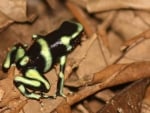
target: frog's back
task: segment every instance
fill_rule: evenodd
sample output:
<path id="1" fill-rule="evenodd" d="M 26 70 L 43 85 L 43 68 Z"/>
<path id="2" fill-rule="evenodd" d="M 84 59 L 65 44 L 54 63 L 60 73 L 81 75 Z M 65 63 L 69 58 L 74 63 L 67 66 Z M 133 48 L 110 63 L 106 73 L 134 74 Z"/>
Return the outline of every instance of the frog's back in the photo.
<path id="1" fill-rule="evenodd" d="M 61 56 L 66 55 L 73 49 L 74 43 L 71 43 L 72 39 L 71 39 L 76 32 L 78 32 L 78 27 L 76 23 L 65 21 L 60 27 L 60 28 L 46 35 L 47 36 L 36 35 L 37 39 L 36 37 L 35 41 L 29 49 L 28 48 L 27 54 L 30 58 L 31 61 L 30 62 L 28 67 L 32 67 L 36 68 L 41 72 L 46 72 L 52 68 L 53 66 L 58 60 Z M 62 40 L 63 37 L 67 38 L 69 41 L 68 45 Z M 68 49 L 69 47 L 72 49 Z M 81 33 L 80 31 L 79 34 Z M 68 47 L 67 49 L 67 45 Z"/>
<path id="2" fill-rule="evenodd" d="M 43 73 L 44 71 L 45 66 L 46 62 L 47 61 L 43 58 L 45 58 L 42 54 L 42 50 L 41 52 L 42 48 L 41 46 L 36 40 L 28 50 L 26 54 L 28 57 L 29 55 L 30 61 L 28 63 L 27 67 L 30 68 L 34 68 L 38 70 L 39 70 L 39 72 Z M 47 69 L 48 71 L 51 67 L 51 66 L 50 64 L 49 69 Z M 49 62 L 51 62 L 50 59 Z"/>
<path id="3" fill-rule="evenodd" d="M 43 38 L 47 41 L 47 42 L 49 45 L 50 51 L 51 49 L 52 56 L 54 59 L 54 61 L 57 61 L 58 58 L 69 53 L 69 52 L 73 50 L 71 49 L 72 50 L 67 50 L 67 48 L 65 44 L 63 43 L 61 39 L 64 37 L 70 38 L 70 42 L 71 40 L 72 35 L 78 31 L 78 27 L 77 24 L 72 22 L 67 21 L 63 23 L 60 27 L 60 28 L 50 33 Z M 70 43 L 69 44 L 70 46 L 74 46 Z"/>

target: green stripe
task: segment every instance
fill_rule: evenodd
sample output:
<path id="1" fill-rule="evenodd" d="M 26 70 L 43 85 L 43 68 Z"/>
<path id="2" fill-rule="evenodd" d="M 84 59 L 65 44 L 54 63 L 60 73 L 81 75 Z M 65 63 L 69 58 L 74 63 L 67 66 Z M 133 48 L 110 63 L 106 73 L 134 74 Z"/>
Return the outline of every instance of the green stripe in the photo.
<path id="1" fill-rule="evenodd" d="M 21 67 L 22 66 L 28 65 L 27 64 L 29 61 L 29 57 L 28 56 L 24 56 L 19 63 L 20 63 Z"/>
<path id="2" fill-rule="evenodd" d="M 72 49 L 72 45 L 71 47 L 70 44 L 71 38 L 68 36 L 62 36 L 60 40 L 61 40 L 61 41 L 66 47 L 68 51 Z"/>
<path id="3" fill-rule="evenodd" d="M 77 31 L 75 32 L 70 36 L 62 36 L 60 40 L 61 40 L 61 41 L 66 47 L 68 52 L 69 51 L 73 48 L 72 47 L 70 44 L 70 42 L 73 38 L 74 39 L 80 34 L 83 29 L 83 27 L 80 23 L 76 23 L 72 22 L 72 23 L 76 24 L 77 28 Z"/>
<path id="4" fill-rule="evenodd" d="M 35 87 L 40 87 L 41 83 L 39 81 L 33 80 L 28 79 L 20 76 L 18 76 L 15 78 L 15 82 L 18 82 L 28 85 Z"/>
<path id="5" fill-rule="evenodd" d="M 50 85 L 48 81 L 44 78 L 42 76 L 38 71 L 33 69 L 30 69 L 27 71 L 25 76 L 29 78 L 34 79 L 40 83 L 41 81 L 45 86 L 48 91 L 50 89 Z"/>
<path id="6" fill-rule="evenodd" d="M 19 47 L 17 51 L 15 61 L 17 61 L 25 55 L 25 49 L 21 47 Z"/>
<path id="7" fill-rule="evenodd" d="M 72 39 L 76 38 L 76 36 L 78 36 L 83 29 L 83 26 L 79 23 L 75 23 L 77 26 L 77 31 L 74 33 L 73 33 L 71 37 L 72 37 Z"/>
<path id="8" fill-rule="evenodd" d="M 11 50 L 10 53 L 9 51 L 3 65 L 4 68 L 9 68 L 11 64 L 10 64 L 12 59 L 11 58 L 12 52 L 16 50 L 16 49 L 15 45 Z"/>
<path id="9" fill-rule="evenodd" d="M 41 96 L 39 94 L 31 93 L 27 93 L 25 87 L 22 85 L 21 84 L 18 88 L 22 94 L 29 98 L 38 99 L 40 99 Z"/>
<path id="10" fill-rule="evenodd" d="M 44 72 L 48 71 L 50 68 L 52 64 L 52 57 L 49 47 L 47 43 L 44 39 L 41 38 L 36 41 L 40 44 L 41 48 L 40 54 L 42 55 L 45 61 L 45 63 Z"/>

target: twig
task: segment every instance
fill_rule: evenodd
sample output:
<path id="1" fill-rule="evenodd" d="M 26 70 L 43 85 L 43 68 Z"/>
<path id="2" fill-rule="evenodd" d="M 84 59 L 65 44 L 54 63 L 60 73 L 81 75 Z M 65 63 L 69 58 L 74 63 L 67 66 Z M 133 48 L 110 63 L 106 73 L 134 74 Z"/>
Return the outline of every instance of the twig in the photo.
<path id="1" fill-rule="evenodd" d="M 67 101 L 63 101 L 56 109 L 57 113 L 72 113 L 71 110 L 71 106 L 67 103 L 65 102 Z"/>
<path id="2" fill-rule="evenodd" d="M 94 27 L 90 22 L 87 16 L 83 10 L 75 4 L 69 1 L 66 1 L 66 5 L 68 8 L 70 10 L 77 20 L 79 20 L 79 21 L 84 27 L 85 31 L 89 38 L 90 37 L 95 33 L 95 28 Z"/>
<path id="3" fill-rule="evenodd" d="M 91 83 L 96 85 L 88 86 L 71 96 L 68 96 L 67 99 L 67 103 L 71 105 L 72 105 L 91 95 L 102 89 L 109 87 L 111 87 L 117 85 L 122 84 L 133 81 L 144 78 L 146 78 L 150 77 L 150 62 L 140 62 L 140 63 L 122 64 L 120 64 L 112 65 L 104 69 L 104 70 L 94 74 L 94 77 Z M 94 83 L 99 83 L 97 84 Z M 101 77 L 102 76 L 104 77 Z"/>

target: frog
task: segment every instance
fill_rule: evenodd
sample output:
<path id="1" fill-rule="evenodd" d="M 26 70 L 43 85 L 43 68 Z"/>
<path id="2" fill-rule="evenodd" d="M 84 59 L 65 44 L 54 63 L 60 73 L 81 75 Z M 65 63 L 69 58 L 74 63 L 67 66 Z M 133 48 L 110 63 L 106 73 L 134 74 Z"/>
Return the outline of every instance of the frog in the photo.
<path id="1" fill-rule="evenodd" d="M 33 34 L 32 37 L 33 42 L 30 47 L 26 47 L 28 46 L 21 44 L 23 43 L 16 43 L 8 52 L 6 56 L 2 65 L 2 70 L 6 73 L 8 72 L 11 67 L 11 66 L 15 65 L 16 67 L 19 71 L 19 75 L 15 75 L 13 82 L 16 87 L 20 92 L 23 95 L 28 98 L 32 99 L 51 98 L 55 96 L 53 96 L 47 95 L 51 87 L 50 83 L 44 75 L 52 69 L 56 63 L 60 63 L 60 70 L 59 68 L 57 87 L 55 97 L 57 96 L 66 97 L 66 96 L 63 91 L 64 85 L 64 79 L 65 75 L 64 74 L 66 62 L 66 58 L 68 54 L 74 50 L 81 42 L 81 38 L 83 34 L 83 26 L 79 22 L 73 21 L 64 21 L 60 26 L 60 27 L 51 32 L 46 35 L 43 35 Z"/>

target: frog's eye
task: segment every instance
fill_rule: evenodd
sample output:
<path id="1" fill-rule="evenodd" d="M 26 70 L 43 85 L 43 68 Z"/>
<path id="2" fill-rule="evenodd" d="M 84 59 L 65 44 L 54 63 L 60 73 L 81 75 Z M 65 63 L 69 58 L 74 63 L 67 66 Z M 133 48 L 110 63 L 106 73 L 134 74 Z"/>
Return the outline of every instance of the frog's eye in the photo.
<path id="1" fill-rule="evenodd" d="M 75 23 L 76 25 L 76 33 L 75 31 L 72 35 L 72 39 L 77 38 L 79 38 L 81 35 L 83 31 L 83 26 L 79 23 Z"/>
<path id="2" fill-rule="evenodd" d="M 63 38 L 62 36 L 60 40 L 62 44 L 66 46 L 68 52 L 69 51 L 73 48 L 72 47 L 70 44 L 71 38 L 72 37 L 67 36 L 63 36 Z"/>
<path id="3" fill-rule="evenodd" d="M 65 46 L 69 45 L 71 38 L 67 36 L 63 36 L 61 39 L 61 41 Z"/>
<path id="4" fill-rule="evenodd" d="M 38 38 L 38 35 L 34 34 L 32 35 L 32 39 L 34 39 Z"/>
<path id="5" fill-rule="evenodd" d="M 81 24 L 77 23 L 77 31 L 76 32 L 72 34 L 72 39 L 71 37 L 70 46 L 71 44 L 73 48 L 77 46 L 77 45 L 81 43 L 81 38 L 83 34 L 83 28 Z"/>
<path id="6" fill-rule="evenodd" d="M 79 44 L 80 44 L 81 40 L 81 38 L 83 30 L 83 26 L 79 23 L 70 21 L 67 21 L 63 23 L 59 31 L 62 35 L 60 39 L 60 42 L 66 47 L 67 51 L 70 51 L 74 48 Z"/>
<path id="7" fill-rule="evenodd" d="M 28 48 L 28 44 L 24 44 L 23 46 L 25 49 Z"/>
<path id="8" fill-rule="evenodd" d="M 82 33 L 81 33 L 79 34 L 78 35 L 78 36 L 70 41 L 70 45 L 74 46 L 73 47 L 73 48 L 77 46 L 77 45 L 81 43 L 81 41 Z"/>

